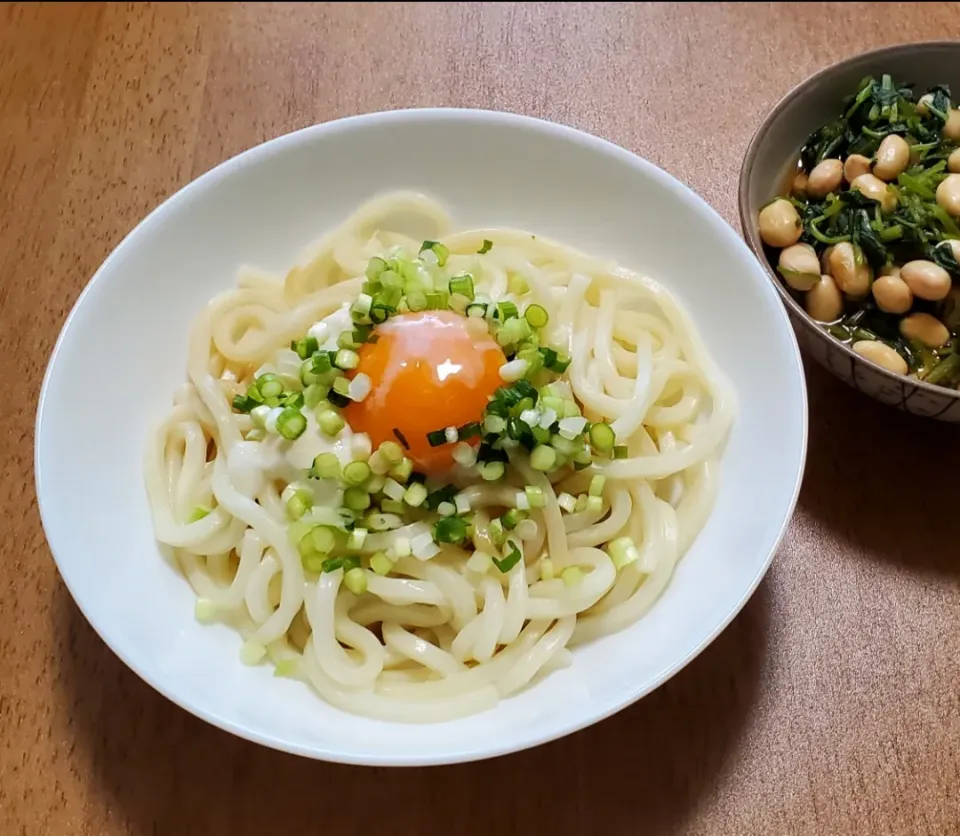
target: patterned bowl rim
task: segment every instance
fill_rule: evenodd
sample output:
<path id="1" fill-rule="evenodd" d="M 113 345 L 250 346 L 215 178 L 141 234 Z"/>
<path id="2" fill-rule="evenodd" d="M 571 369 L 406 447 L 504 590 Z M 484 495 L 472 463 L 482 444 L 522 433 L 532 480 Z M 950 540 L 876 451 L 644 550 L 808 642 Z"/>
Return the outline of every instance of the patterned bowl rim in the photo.
<path id="1" fill-rule="evenodd" d="M 863 52 L 823 68 L 796 85 L 784 95 L 768 113 L 755 132 L 748 145 L 741 167 L 738 186 L 738 208 L 742 231 L 745 241 L 761 263 L 791 315 L 791 319 L 848 357 L 851 363 L 861 365 L 899 385 L 952 401 L 960 400 L 960 390 L 952 390 L 896 374 L 868 361 L 827 333 L 786 290 L 769 263 L 758 233 L 754 227 L 748 197 L 748 188 L 756 157 L 770 129 L 793 100 L 816 86 L 819 82 L 840 70 L 863 64 L 867 65 L 883 59 L 930 49 L 946 49 L 960 51 L 960 40 L 936 40 L 896 45 Z"/>

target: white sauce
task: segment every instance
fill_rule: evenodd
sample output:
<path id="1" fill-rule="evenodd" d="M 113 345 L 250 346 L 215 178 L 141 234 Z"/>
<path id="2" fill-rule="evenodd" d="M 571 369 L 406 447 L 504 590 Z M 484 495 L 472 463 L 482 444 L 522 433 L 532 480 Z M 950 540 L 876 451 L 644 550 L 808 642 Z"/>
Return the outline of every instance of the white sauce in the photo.
<path id="1" fill-rule="evenodd" d="M 247 497 L 256 498 L 265 486 L 267 479 L 278 478 L 288 483 L 303 479 L 306 471 L 311 467 L 316 456 L 326 452 L 333 452 L 344 466 L 352 460 L 351 449 L 352 432 L 347 425 L 335 438 L 330 438 L 320 431 L 312 412 L 304 411 L 308 426 L 302 435 L 294 441 L 287 440 L 276 434 L 270 433 L 262 442 L 242 441 L 231 446 L 227 458 L 227 466 L 230 479 L 238 491 Z M 317 498 L 322 502 L 326 493 Z"/>

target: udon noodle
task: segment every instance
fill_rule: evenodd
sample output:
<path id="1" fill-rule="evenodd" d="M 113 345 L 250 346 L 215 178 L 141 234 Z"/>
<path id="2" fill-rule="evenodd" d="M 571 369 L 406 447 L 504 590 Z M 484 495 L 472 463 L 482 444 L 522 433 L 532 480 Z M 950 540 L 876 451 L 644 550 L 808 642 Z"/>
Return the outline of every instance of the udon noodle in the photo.
<path id="1" fill-rule="evenodd" d="M 304 680 L 332 705 L 349 712 L 406 723 L 442 721 L 487 709 L 541 675 L 571 663 L 573 645 L 617 631 L 637 621 L 653 606 L 709 515 L 717 493 L 718 459 L 735 411 L 733 395 L 689 318 L 658 282 L 640 274 L 527 232 L 500 228 L 452 232 L 443 208 L 422 196 L 399 193 L 371 201 L 316 244 L 283 279 L 248 267 L 240 271 L 238 287 L 215 297 L 199 315 L 189 340 L 188 381 L 175 395 L 173 408 L 150 437 L 144 465 L 157 539 L 170 547 L 198 598 L 197 618 L 231 624 L 245 638 L 240 657 L 248 663 L 272 662 L 278 674 Z M 230 406 L 263 368 L 280 369 L 289 344 L 359 295 L 370 258 L 399 250 L 416 253 L 425 236 L 443 243 L 451 259 L 475 270 L 479 289 L 495 301 L 511 298 L 509 275 L 523 274 L 530 298 L 549 312 L 548 343 L 572 359 L 563 377 L 587 419 L 608 422 L 627 455 L 543 474 L 518 457 L 500 482 L 455 477 L 474 514 L 472 536 L 461 545 L 443 544 L 429 559 L 398 555 L 390 573 L 382 576 L 364 564 L 365 590 L 359 595 L 344 586 L 344 570 L 308 572 L 290 536 L 283 491 L 309 467 L 295 441 L 248 441 L 253 419 Z M 524 485 L 542 490 L 544 507 L 530 509 L 520 561 L 504 573 L 474 559 L 475 553 L 497 554 L 486 529 L 499 509 L 512 508 Z M 419 532 L 417 522 L 370 534 L 357 551 L 365 559 Z M 583 495 L 597 473 L 605 476 L 599 508 L 561 507 L 562 498 Z M 620 568 L 610 554 L 609 543 L 628 536 L 638 552 Z M 484 239 L 496 243 L 476 267 Z M 570 584 L 567 567 L 578 567 Z"/>

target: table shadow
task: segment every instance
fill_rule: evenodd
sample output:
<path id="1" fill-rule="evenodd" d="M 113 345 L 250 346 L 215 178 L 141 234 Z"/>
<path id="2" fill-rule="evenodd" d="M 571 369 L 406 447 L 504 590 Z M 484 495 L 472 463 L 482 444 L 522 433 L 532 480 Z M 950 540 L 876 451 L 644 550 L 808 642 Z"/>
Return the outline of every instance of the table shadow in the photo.
<path id="1" fill-rule="evenodd" d="M 71 733 L 77 767 L 88 771 L 89 809 L 103 828 L 109 822 L 129 833 L 180 836 L 278 832 L 351 834 L 487 834 L 491 832 L 668 834 L 678 831 L 732 765 L 758 691 L 769 635 L 769 590 L 763 583 L 742 612 L 711 645 L 669 682 L 629 708 L 591 728 L 538 748 L 489 761 L 438 768 L 372 769 L 315 762 L 259 747 L 213 728 L 167 701 L 126 668 L 89 627 L 62 584 L 58 584 L 52 611 L 59 653 L 59 700 Z"/>
<path id="2" fill-rule="evenodd" d="M 960 467 L 960 426 L 902 413 L 855 391 L 814 363 L 807 364 L 810 422 L 809 450 L 803 487 L 798 502 L 799 508 L 852 545 L 903 570 L 960 580 L 960 557 L 957 550 L 955 525 Z"/>

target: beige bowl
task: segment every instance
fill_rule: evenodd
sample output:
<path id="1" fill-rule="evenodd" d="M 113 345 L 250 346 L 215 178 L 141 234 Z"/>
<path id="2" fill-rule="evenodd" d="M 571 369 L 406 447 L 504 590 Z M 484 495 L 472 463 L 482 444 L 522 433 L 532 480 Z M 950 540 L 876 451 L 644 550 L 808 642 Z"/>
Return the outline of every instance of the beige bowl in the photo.
<path id="1" fill-rule="evenodd" d="M 785 304 L 802 350 L 846 383 L 880 401 L 910 413 L 960 423 L 960 393 L 893 374 L 860 357 L 847 346 L 832 337 L 810 317 L 784 287 L 768 259 L 759 235 L 758 214 L 761 207 L 776 195 L 797 161 L 800 149 L 811 132 L 837 116 L 842 98 L 851 93 L 865 76 L 890 73 L 895 80 L 915 84 L 918 90 L 939 83 L 950 84 L 955 103 L 960 96 L 960 42 L 943 41 L 893 46 L 861 54 L 820 71 L 793 89 L 772 109 L 751 140 L 742 165 L 739 182 L 739 212 L 745 240 L 767 270 Z"/>

